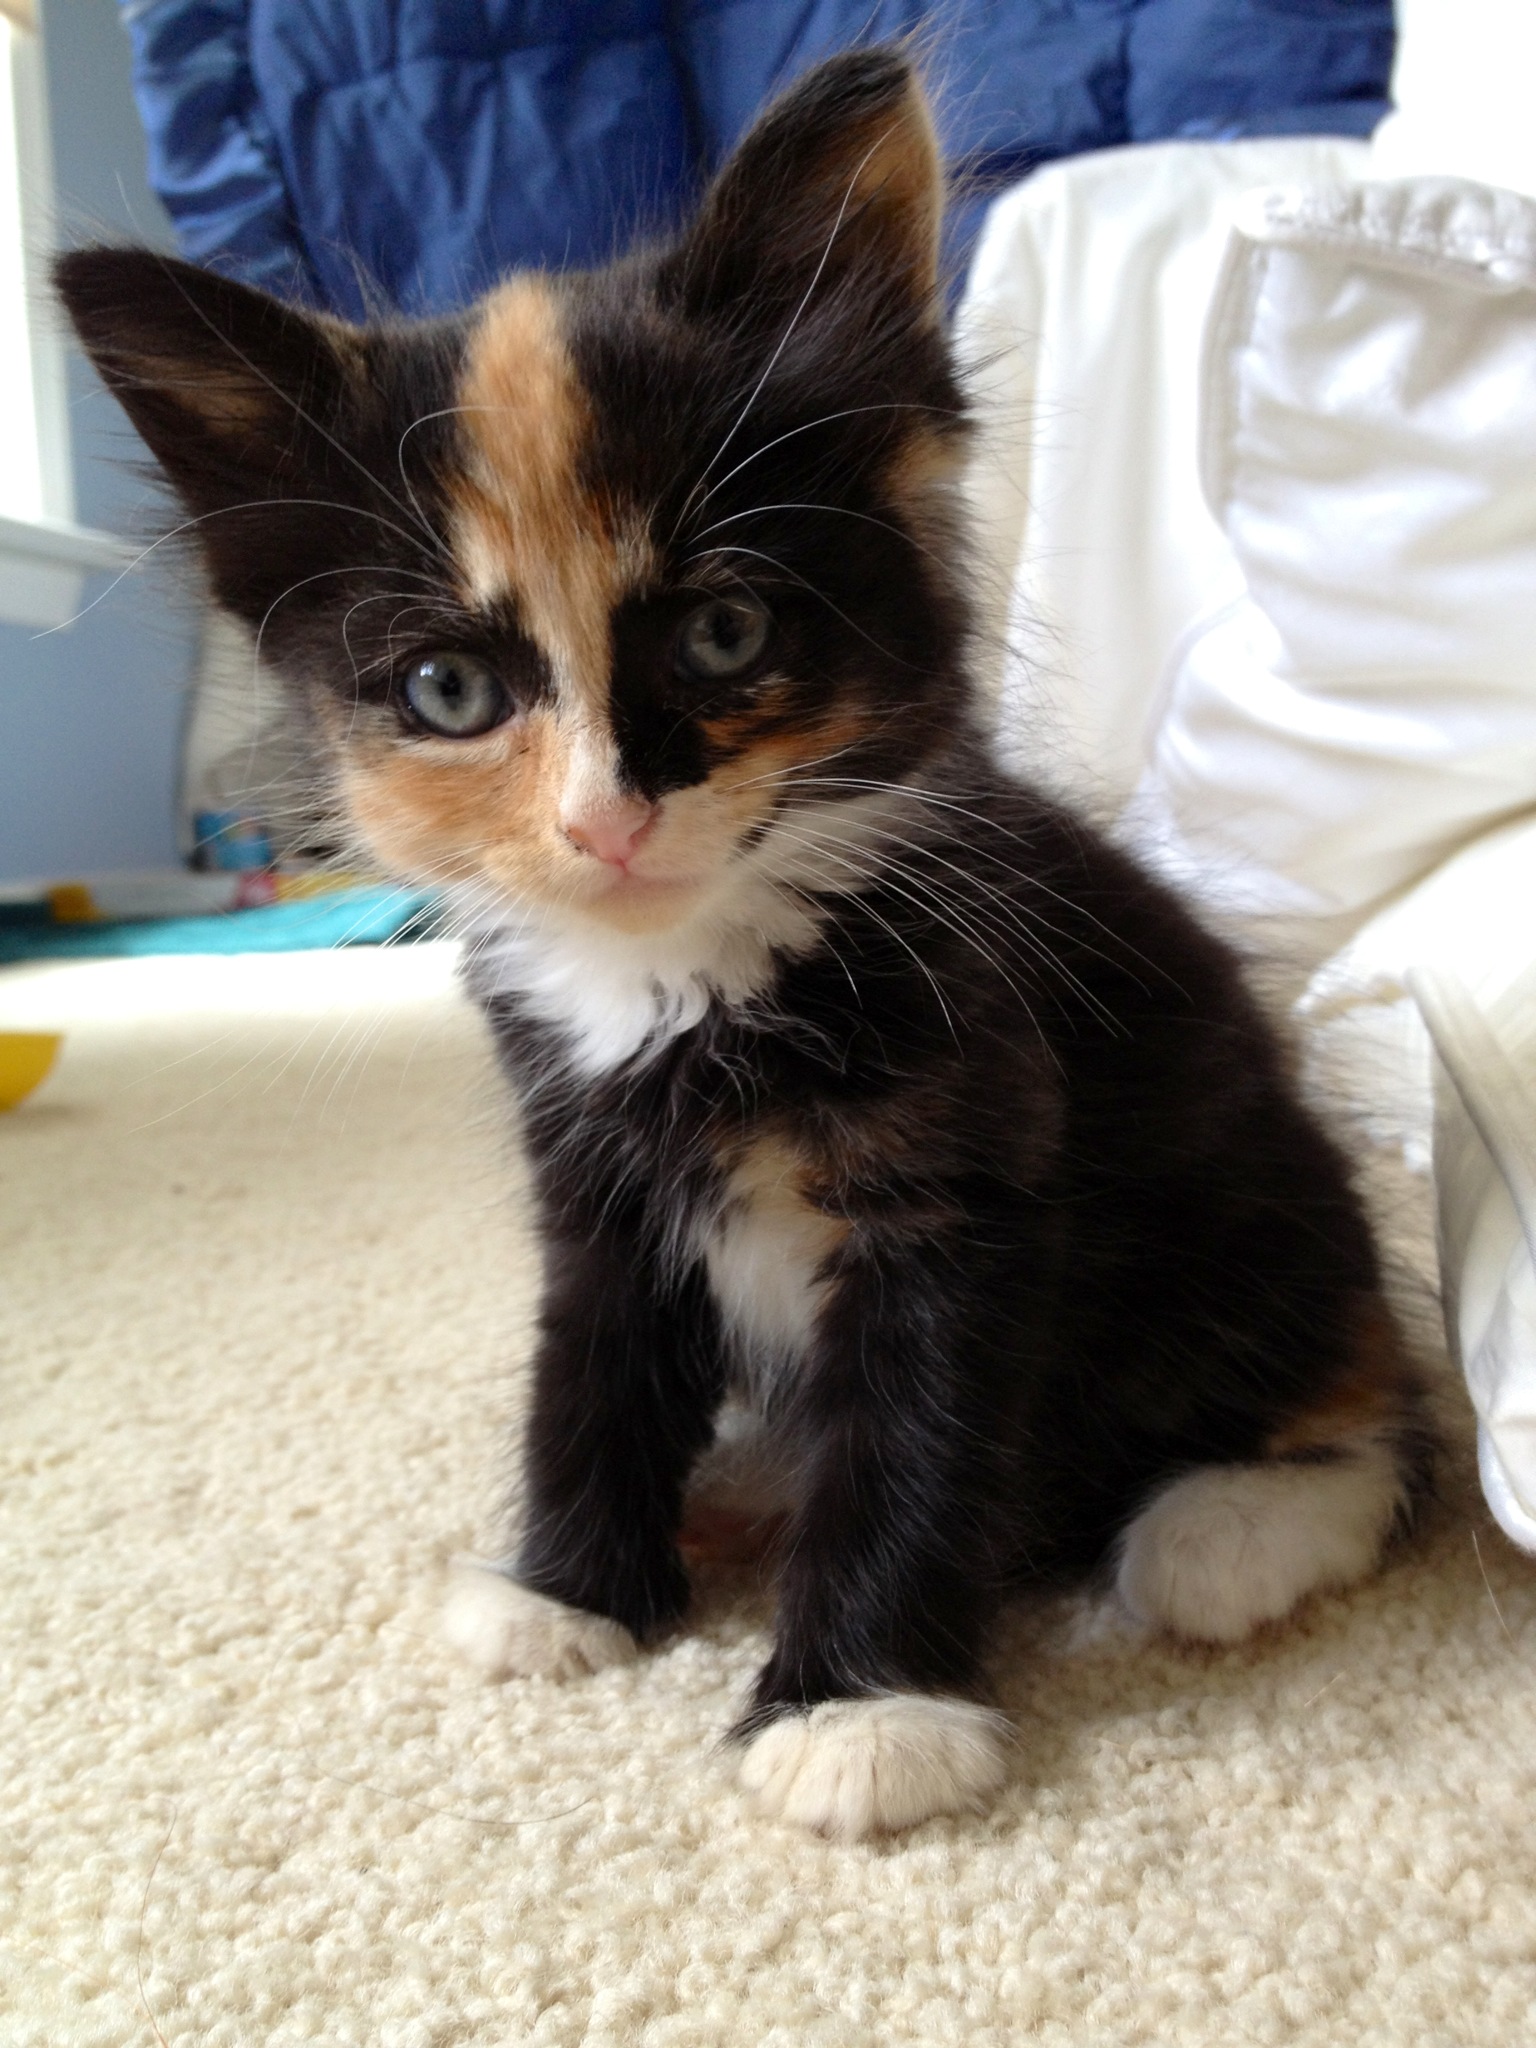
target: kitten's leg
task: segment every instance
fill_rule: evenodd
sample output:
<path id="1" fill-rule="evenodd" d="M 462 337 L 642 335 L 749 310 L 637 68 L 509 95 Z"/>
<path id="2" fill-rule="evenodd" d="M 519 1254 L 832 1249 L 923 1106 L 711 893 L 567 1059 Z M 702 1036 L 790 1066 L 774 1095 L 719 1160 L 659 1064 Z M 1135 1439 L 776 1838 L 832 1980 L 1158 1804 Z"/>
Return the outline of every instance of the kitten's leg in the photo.
<path id="1" fill-rule="evenodd" d="M 966 1333 L 943 1305 L 944 1278 L 914 1274 L 910 1250 L 904 1264 L 846 1272 L 822 1316 L 813 1355 L 803 1363 L 787 1421 L 803 1447 L 804 1491 L 785 1538 L 776 1645 L 735 1736 L 747 1743 L 740 1779 L 765 1812 L 846 1840 L 909 1826 L 936 1814 L 979 1810 L 996 1794 L 1006 1775 L 1007 1724 L 974 1698 L 982 1633 L 998 1598 L 994 1535 L 1001 1431 L 978 1372 L 973 1384 L 956 1363 Z"/>
<path id="2" fill-rule="evenodd" d="M 551 1243 L 533 1400 L 525 1436 L 522 1534 L 515 1561 L 506 1572 L 489 1566 L 461 1572 L 450 1600 L 446 1628 L 458 1647 L 493 1675 L 575 1676 L 633 1656 L 637 1644 L 682 1615 L 689 1583 L 676 1546 L 684 1484 L 690 1464 L 709 1440 L 721 1375 L 709 1303 L 695 1284 L 682 1284 L 665 1299 L 652 1292 L 635 1271 L 633 1253 L 617 1231 L 595 1229 L 590 1236 Z"/>
<path id="3" fill-rule="evenodd" d="M 1330 1393 L 1274 1432 L 1261 1457 L 1243 1464 L 1197 1466 L 1162 1486 L 1129 1524 L 1120 1539 L 1115 1577 L 1121 1597 L 1136 1618 L 1191 1639 L 1229 1644 L 1286 1615 L 1310 1592 L 1351 1586 L 1375 1570 L 1392 1529 L 1406 1521 L 1423 1479 L 1424 1445 L 1416 1391 L 1393 1347 L 1373 1340 Z M 1381 1323 L 1372 1321 L 1370 1337 L 1378 1341 Z"/>

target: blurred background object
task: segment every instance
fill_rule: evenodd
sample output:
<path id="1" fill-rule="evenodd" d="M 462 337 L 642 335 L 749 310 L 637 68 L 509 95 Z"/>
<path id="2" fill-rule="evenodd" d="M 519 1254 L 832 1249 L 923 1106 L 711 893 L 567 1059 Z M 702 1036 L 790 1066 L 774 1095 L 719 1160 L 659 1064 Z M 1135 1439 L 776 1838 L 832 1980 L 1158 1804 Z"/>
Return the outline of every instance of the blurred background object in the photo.
<path id="1" fill-rule="evenodd" d="M 837 0 L 617 0 L 581 7 L 522 0 L 136 0 L 124 8 L 153 180 L 189 257 L 352 318 L 382 304 L 409 313 L 443 312 L 472 300 L 509 266 L 601 263 L 638 233 L 674 227 L 764 103 L 812 64 L 853 44 L 908 39 L 926 56 L 947 161 L 962 189 L 994 191 L 1046 160 L 1135 141 L 1310 131 L 1367 135 L 1385 113 L 1394 34 L 1390 0 Z M 957 257 L 977 222 L 973 207 L 960 219 Z"/>
<path id="2" fill-rule="evenodd" d="M 80 358 L 63 346 L 45 287 L 47 257 L 59 239 L 109 235 L 174 246 L 169 223 L 143 178 L 144 146 L 131 95 L 129 49 L 111 0 L 73 0 L 32 10 L 7 0 L 0 24 L 0 673 L 0 882 L 172 864 L 178 859 L 175 794 L 185 695 L 200 629 L 194 605 L 168 606 L 166 585 L 132 574 L 103 596 L 131 553 L 108 535 L 152 536 L 165 523 L 163 499 L 120 460 L 143 460 L 144 451 Z"/>
<path id="3" fill-rule="evenodd" d="M 0 311 L 32 374 L 8 374 L 4 492 L 45 477 L 7 513 L 0 567 L 0 709 L 8 738 L 0 767 L 0 885 L 166 866 L 198 856 L 198 817 L 217 814 L 265 835 L 279 863 L 335 852 L 325 811 L 249 639 L 161 574 L 159 557 L 112 584 L 99 571 L 128 559 L 104 534 L 152 541 L 164 524 L 162 501 L 135 466 L 144 451 L 79 359 L 62 349 L 41 289 L 41 259 L 57 243 L 116 236 L 153 242 L 282 293 L 354 318 L 382 307 L 423 314 L 463 305 L 509 266 L 600 262 L 633 237 L 673 226 L 764 101 L 809 65 L 849 43 L 910 36 L 925 55 L 957 194 L 949 254 L 957 289 L 989 195 L 1053 158 L 1162 138 L 1369 133 L 1385 112 L 1394 33 L 1390 0 L 824 0 L 617 0 L 582 7 L 526 0 L 125 0 L 5 0 L 6 106 L 21 109 L 0 137 Z"/>

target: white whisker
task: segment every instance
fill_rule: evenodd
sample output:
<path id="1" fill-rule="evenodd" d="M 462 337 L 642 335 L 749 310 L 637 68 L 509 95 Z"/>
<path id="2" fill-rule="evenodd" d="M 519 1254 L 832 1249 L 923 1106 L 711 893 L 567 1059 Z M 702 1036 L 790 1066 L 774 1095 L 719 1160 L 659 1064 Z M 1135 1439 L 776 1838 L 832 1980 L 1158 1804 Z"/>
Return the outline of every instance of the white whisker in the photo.
<path id="1" fill-rule="evenodd" d="M 784 502 L 757 505 L 725 516 L 693 534 L 690 539 L 701 541 L 708 535 L 729 524 L 771 512 L 796 512 L 821 513 L 850 518 L 886 531 L 931 560 L 941 563 L 941 558 L 934 550 L 919 542 L 914 535 L 890 522 L 851 508 L 821 503 Z"/>
<path id="2" fill-rule="evenodd" d="M 112 594 L 125 578 L 136 570 L 162 546 L 214 518 L 241 512 L 277 507 L 285 508 L 306 507 L 336 510 L 371 519 L 396 533 L 414 548 L 420 544 L 404 529 L 370 509 L 345 502 L 305 498 L 265 497 L 220 507 L 180 522 L 148 544 L 118 573 L 94 599 L 61 625 L 45 629 L 30 637 L 37 639 L 62 631 L 76 623 Z"/>
<path id="3" fill-rule="evenodd" d="M 919 411 L 954 419 L 960 416 L 955 410 L 916 402 L 884 401 L 876 403 L 843 408 L 791 428 L 760 445 L 717 480 L 690 509 L 695 516 L 723 486 L 752 463 L 787 440 L 845 418 L 876 412 Z"/>

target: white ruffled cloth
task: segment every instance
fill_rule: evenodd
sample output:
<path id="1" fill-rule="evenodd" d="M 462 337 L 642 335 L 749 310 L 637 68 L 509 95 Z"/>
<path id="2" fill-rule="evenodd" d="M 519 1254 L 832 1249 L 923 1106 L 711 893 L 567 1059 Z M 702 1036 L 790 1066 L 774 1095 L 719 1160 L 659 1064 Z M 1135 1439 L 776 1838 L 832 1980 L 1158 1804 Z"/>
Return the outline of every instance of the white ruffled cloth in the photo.
<path id="1" fill-rule="evenodd" d="M 1527 972 L 1490 1012 L 1481 1010 L 1461 981 L 1442 967 L 1418 967 L 1408 976 L 1439 1055 L 1434 1156 L 1446 1318 L 1478 1417 L 1479 1468 L 1485 1496 L 1504 1531 L 1521 1547 L 1536 1554 L 1536 1231 L 1536 972 Z"/>
<path id="2" fill-rule="evenodd" d="M 1206 326 L 1201 434 L 1205 499 L 1231 545 L 1244 590 L 1184 641 L 1135 800 L 1138 831 L 1149 849 L 1202 876 L 1224 906 L 1250 915 L 1359 913 L 1411 881 L 1485 825 L 1536 798 L 1536 201 L 1452 180 L 1262 191 L 1241 207 Z"/>
<path id="3" fill-rule="evenodd" d="M 1312 1091 L 1354 1121 L 1368 1142 L 1433 1177 L 1447 1339 L 1463 1369 L 1477 1420 L 1484 1492 L 1501 1527 L 1521 1546 L 1536 1552 L 1536 953 L 1527 906 L 1536 904 L 1536 821 L 1528 820 L 1484 835 L 1373 919 L 1316 974 L 1298 1006 Z"/>
<path id="4" fill-rule="evenodd" d="M 1366 146 L 1349 140 L 1274 138 L 1219 145 L 1175 142 L 1089 155 L 1046 168 L 993 204 L 956 325 L 983 428 L 969 478 L 982 554 L 983 647 L 1002 698 L 1002 741 L 1028 773 L 1046 772 L 1112 807 L 1125 802 L 1143 772 L 1169 665 L 1185 633 L 1215 605 L 1242 596 L 1242 577 L 1229 540 L 1203 496 L 1199 461 L 1203 332 L 1237 212 L 1248 193 L 1277 183 L 1333 182 L 1364 174 Z"/>

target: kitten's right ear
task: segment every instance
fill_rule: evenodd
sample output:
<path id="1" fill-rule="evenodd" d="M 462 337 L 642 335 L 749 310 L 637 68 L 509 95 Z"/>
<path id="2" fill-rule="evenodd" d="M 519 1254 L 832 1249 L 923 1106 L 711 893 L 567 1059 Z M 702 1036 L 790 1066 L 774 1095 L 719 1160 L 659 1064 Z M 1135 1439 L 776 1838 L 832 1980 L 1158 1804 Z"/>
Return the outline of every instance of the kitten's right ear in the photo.
<path id="1" fill-rule="evenodd" d="M 339 433 L 345 413 L 354 331 L 337 322 L 300 312 L 258 291 L 151 250 L 97 247 L 65 253 L 55 263 L 55 284 L 83 346 L 156 457 L 189 511 L 200 515 L 256 497 L 295 495 L 331 466 L 330 437 Z"/>
<path id="2" fill-rule="evenodd" d="M 778 319 L 782 302 L 794 303 L 817 282 L 830 297 L 840 284 L 866 299 L 871 292 L 892 294 L 917 313 L 938 316 L 939 243 L 944 187 L 934 123 L 916 71 L 905 55 L 890 46 L 846 51 L 808 72 L 758 119 L 713 182 L 669 269 L 685 307 L 696 314 L 727 309 Z"/>

